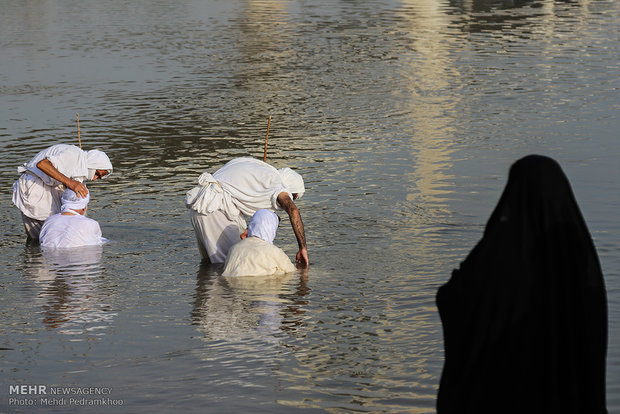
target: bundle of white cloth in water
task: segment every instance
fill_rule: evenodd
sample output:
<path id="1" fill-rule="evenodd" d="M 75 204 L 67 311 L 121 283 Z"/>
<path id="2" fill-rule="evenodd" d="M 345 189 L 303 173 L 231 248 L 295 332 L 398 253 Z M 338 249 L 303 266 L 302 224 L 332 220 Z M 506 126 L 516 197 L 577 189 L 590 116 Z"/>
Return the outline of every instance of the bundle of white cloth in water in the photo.
<path id="1" fill-rule="evenodd" d="M 279 221 L 275 213 L 262 209 L 255 213 L 248 227 L 248 237 L 232 246 L 228 252 L 222 276 L 261 276 L 293 272 L 295 267 L 283 250 L 272 244 L 275 236 Z"/>
<path id="2" fill-rule="evenodd" d="M 53 215 L 46 219 L 42 226 L 39 238 L 41 247 L 45 249 L 52 248 L 68 248 L 97 245 L 103 244 L 106 240 L 102 235 L 100 227 L 96 221 L 76 212 L 75 210 L 80 210 L 86 207 L 89 200 L 89 196 L 83 199 L 78 197 L 76 193 L 69 189 L 66 189 L 62 196 L 62 211 L 69 214 L 65 214 L 61 213 Z"/>

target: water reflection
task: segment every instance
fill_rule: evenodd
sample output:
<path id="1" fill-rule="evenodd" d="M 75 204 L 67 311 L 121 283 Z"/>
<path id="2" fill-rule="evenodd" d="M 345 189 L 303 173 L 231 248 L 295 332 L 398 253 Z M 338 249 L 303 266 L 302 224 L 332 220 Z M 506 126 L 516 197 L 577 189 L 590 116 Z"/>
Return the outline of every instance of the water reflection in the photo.
<path id="1" fill-rule="evenodd" d="M 404 227 L 410 230 L 395 239 L 415 237 L 429 230 L 428 225 L 444 221 L 451 215 L 446 205 L 446 196 L 453 190 L 450 186 L 454 177 L 451 173 L 454 145 L 456 108 L 460 101 L 460 96 L 449 91 L 461 88 L 461 75 L 453 57 L 455 46 L 460 40 L 458 32 L 453 29 L 451 10 L 443 4 L 432 0 L 406 1 L 396 14 L 400 17 L 402 30 L 407 30 L 411 41 L 411 52 L 402 58 L 402 76 L 400 92 L 402 112 L 408 114 L 404 123 L 409 137 L 405 143 L 413 166 L 406 174 L 406 198 L 401 205 L 402 210 L 406 211 Z M 415 255 L 428 257 L 428 250 L 435 242 L 428 238 L 418 238 L 415 247 Z"/>
<path id="2" fill-rule="evenodd" d="M 71 249 L 46 249 L 42 251 L 36 246 L 27 246 L 26 262 L 23 271 L 24 277 L 30 280 L 36 287 L 38 292 L 35 298 L 35 302 L 42 310 L 44 325 L 50 329 L 55 329 L 62 334 L 75 335 L 74 340 L 88 340 L 98 336 L 104 335 L 106 329 L 111 325 L 116 314 L 105 299 L 108 295 L 101 283 L 101 277 L 103 270 L 101 264 L 103 246 L 93 246 Z"/>
<path id="3" fill-rule="evenodd" d="M 223 340 L 231 342 L 254 340 L 267 343 L 277 343 L 283 331 L 292 329 L 299 320 L 293 323 L 285 322 L 286 313 L 296 314 L 297 310 L 286 296 L 288 286 L 292 280 L 294 273 L 276 276 L 256 277 L 220 277 L 221 266 L 211 265 L 202 265 L 198 273 L 194 307 L 192 313 L 192 322 L 201 333 L 205 341 L 218 341 Z M 300 287 L 297 292 L 306 292 L 308 288 Z"/>
<path id="4" fill-rule="evenodd" d="M 274 398 L 262 387 L 248 399 L 247 388 L 235 386 L 242 373 L 256 382 L 273 380 L 295 407 L 315 404 L 328 410 L 375 411 L 431 411 L 442 362 L 441 331 L 433 300 L 438 284 L 474 241 L 470 229 L 488 216 L 489 200 L 497 200 L 495 177 L 525 148 L 559 151 L 574 164 L 597 164 L 598 178 L 576 171 L 598 224 L 593 230 L 607 251 L 601 257 L 612 281 L 617 280 L 617 204 L 616 165 L 611 154 L 616 154 L 617 56 L 618 2 L 606 1 L 400 0 L 376 2 L 275 1 L 225 2 L 191 0 L 175 7 L 161 2 L 88 2 L 88 8 L 36 0 L 27 3 L 5 2 L 0 18 L 0 112 L 7 114 L 0 130 L 2 175 L 0 182 L 7 189 L 13 183 L 15 166 L 56 141 L 76 143 L 75 112 L 80 112 L 84 149 L 106 149 L 118 169 L 95 199 L 98 218 L 120 242 L 104 283 L 119 280 L 118 295 L 111 297 L 100 276 L 57 272 L 36 253 L 22 272 L 23 231 L 9 199 L 1 202 L 0 219 L 5 230 L 2 265 L 5 313 L 10 320 L 10 348 L 18 341 L 46 344 L 42 350 L 5 355 L 5 372 L 21 363 L 19 381 L 33 381 L 46 373 L 40 359 L 65 361 L 49 350 L 46 335 L 59 336 L 62 348 L 78 335 L 56 335 L 62 329 L 75 327 L 77 307 L 103 306 L 111 300 L 126 313 L 116 317 L 96 355 L 122 368 L 103 374 L 130 386 L 132 374 L 155 379 L 163 371 L 167 381 L 153 381 L 152 392 L 162 395 L 177 389 L 188 405 L 199 403 L 193 391 L 220 380 L 222 394 L 236 396 L 227 407 L 247 408 Z M 205 269 L 196 274 L 195 242 L 181 199 L 200 173 L 239 155 L 261 156 L 268 111 L 272 114 L 269 161 L 299 168 L 311 189 L 300 203 L 312 252 L 311 289 L 296 278 L 265 290 L 230 285 Z M 156 356 L 175 348 L 192 353 L 190 361 L 148 358 L 140 366 L 123 364 L 132 347 Z M 618 302 L 610 293 L 610 327 L 617 326 Z M 288 251 L 296 246 L 290 231 L 281 233 L 281 245 Z M 611 352 L 609 373 L 618 372 L 618 352 Z M 138 392 L 146 411 L 159 408 Z M 611 390 L 618 391 L 618 375 L 610 375 Z M 30 329 L 45 318 L 49 330 Z M 55 362 L 55 371 L 69 371 L 67 363 Z M 29 312 L 33 296 L 41 313 Z M 187 342 L 182 328 L 199 338 Z M 196 365 L 202 368 L 196 376 L 187 374 Z"/>
<path id="5" fill-rule="evenodd" d="M 479 34 L 495 32 L 504 32 L 508 37 L 502 40 L 514 41 L 520 38 L 526 39 L 539 33 L 553 31 L 557 26 L 557 19 L 567 18 L 583 24 L 589 13 L 588 8 L 592 5 L 592 0 L 542 0 L 538 1 L 524 0 L 465 0 L 457 1 L 453 0 L 449 2 L 456 20 L 461 30 L 473 34 Z M 579 32 L 578 24 L 570 30 Z M 562 31 L 566 28 L 561 25 Z"/>

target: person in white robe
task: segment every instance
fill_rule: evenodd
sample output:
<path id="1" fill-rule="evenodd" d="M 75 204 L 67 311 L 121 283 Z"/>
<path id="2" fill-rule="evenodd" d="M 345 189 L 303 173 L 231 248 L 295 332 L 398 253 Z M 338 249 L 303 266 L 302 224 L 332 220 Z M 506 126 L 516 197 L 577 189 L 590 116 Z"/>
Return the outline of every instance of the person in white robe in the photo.
<path id="1" fill-rule="evenodd" d="M 88 191 L 83 181 L 101 179 L 112 173 L 113 167 L 108 157 L 104 152 L 97 150 L 84 151 L 74 145 L 58 144 L 41 151 L 32 159 L 16 169 L 22 176 L 14 183 L 12 201 L 21 212 L 22 220 L 29 240 L 37 240 L 43 223 L 50 216 L 60 212 L 61 204 L 61 195 L 66 188 L 72 189 L 79 197 L 85 197 Z"/>
<path id="2" fill-rule="evenodd" d="M 211 263 L 223 263 L 231 246 L 239 241 L 239 235 L 246 227 L 245 217 L 252 217 L 257 210 L 264 209 L 272 211 L 283 210 L 287 212 L 299 247 L 295 261 L 305 267 L 309 264 L 304 228 L 300 213 L 294 201 L 302 196 L 305 191 L 304 183 L 301 175 L 288 168 L 277 169 L 262 161 L 251 158 L 237 158 L 230 161 L 213 174 L 205 172 L 198 178 L 198 186 L 187 192 L 185 203 L 190 212 L 190 219 L 196 234 L 199 250 L 203 259 L 209 259 Z"/>
<path id="3" fill-rule="evenodd" d="M 98 222 L 85 216 L 87 205 L 90 200 L 90 194 L 88 191 L 85 197 L 81 198 L 72 189 L 66 189 L 63 193 L 61 199 L 62 206 L 61 213 L 55 214 L 46 219 L 43 224 L 40 233 L 40 245 L 42 249 L 74 248 L 78 247 L 100 245 L 104 243 L 106 239 L 102 237 L 102 233 Z"/>
<path id="4" fill-rule="evenodd" d="M 232 246 L 227 255 L 222 276 L 263 276 L 288 273 L 294 271 L 295 267 L 283 250 L 273 244 L 280 218 L 273 212 L 265 209 L 259 209 L 253 216 L 246 231 L 241 236 L 242 240 Z"/>

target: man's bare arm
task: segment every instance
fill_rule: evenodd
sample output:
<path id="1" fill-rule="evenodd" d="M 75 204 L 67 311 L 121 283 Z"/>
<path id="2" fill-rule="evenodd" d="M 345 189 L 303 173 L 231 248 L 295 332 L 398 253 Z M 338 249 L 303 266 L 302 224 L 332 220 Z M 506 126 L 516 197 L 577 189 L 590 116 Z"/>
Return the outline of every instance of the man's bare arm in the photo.
<path id="1" fill-rule="evenodd" d="M 277 200 L 280 206 L 286 211 L 289 216 L 290 222 L 298 242 L 299 250 L 296 256 L 296 262 L 306 267 L 309 265 L 306 241 L 304 228 L 300 213 L 290 196 L 286 192 L 282 192 L 278 196 Z"/>
<path id="2" fill-rule="evenodd" d="M 86 186 L 80 182 L 72 179 L 66 176 L 56 169 L 49 159 L 45 158 L 37 163 L 37 167 L 46 174 L 55 180 L 60 182 L 75 192 L 80 198 L 84 198 L 88 193 Z"/>

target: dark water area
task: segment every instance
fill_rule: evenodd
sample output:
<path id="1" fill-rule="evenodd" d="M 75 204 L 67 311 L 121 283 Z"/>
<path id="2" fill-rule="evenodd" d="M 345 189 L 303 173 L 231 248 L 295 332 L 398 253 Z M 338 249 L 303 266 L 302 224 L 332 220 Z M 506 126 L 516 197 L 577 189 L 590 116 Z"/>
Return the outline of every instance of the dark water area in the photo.
<path id="1" fill-rule="evenodd" d="M 556 158 L 567 174 L 597 248 L 607 286 L 609 317 L 607 392 L 609 413 L 620 413 L 620 188 L 619 55 L 620 3 L 612 1 L 261 1 L 52 2 L 0 0 L 0 209 L 0 315 L 0 412 L 268 412 L 433 412 L 443 361 L 442 331 L 434 295 L 477 242 L 505 184 L 512 161 L 536 152 Z M 212 171 L 238 155 L 262 158 L 268 115 L 271 119 L 268 161 L 278 168 L 288 166 L 304 175 L 307 191 L 298 204 L 305 224 L 311 264 L 309 270 L 282 278 L 233 283 L 219 277 L 220 268 L 201 264 L 183 197 L 203 171 Z M 97 220 L 110 243 L 102 248 L 58 257 L 27 245 L 17 209 L 11 204 L 11 185 L 17 179 L 16 167 L 55 142 L 77 144 L 76 112 L 79 116 L 83 149 L 103 149 L 110 157 L 116 170 L 106 181 L 92 183 L 89 216 Z M 9 403 L 11 385 L 43 384 L 49 387 L 111 388 L 109 398 L 123 402 L 121 407 L 40 404 L 34 408 Z M 275 242 L 292 257 L 297 250 L 294 235 L 284 220 Z"/>

